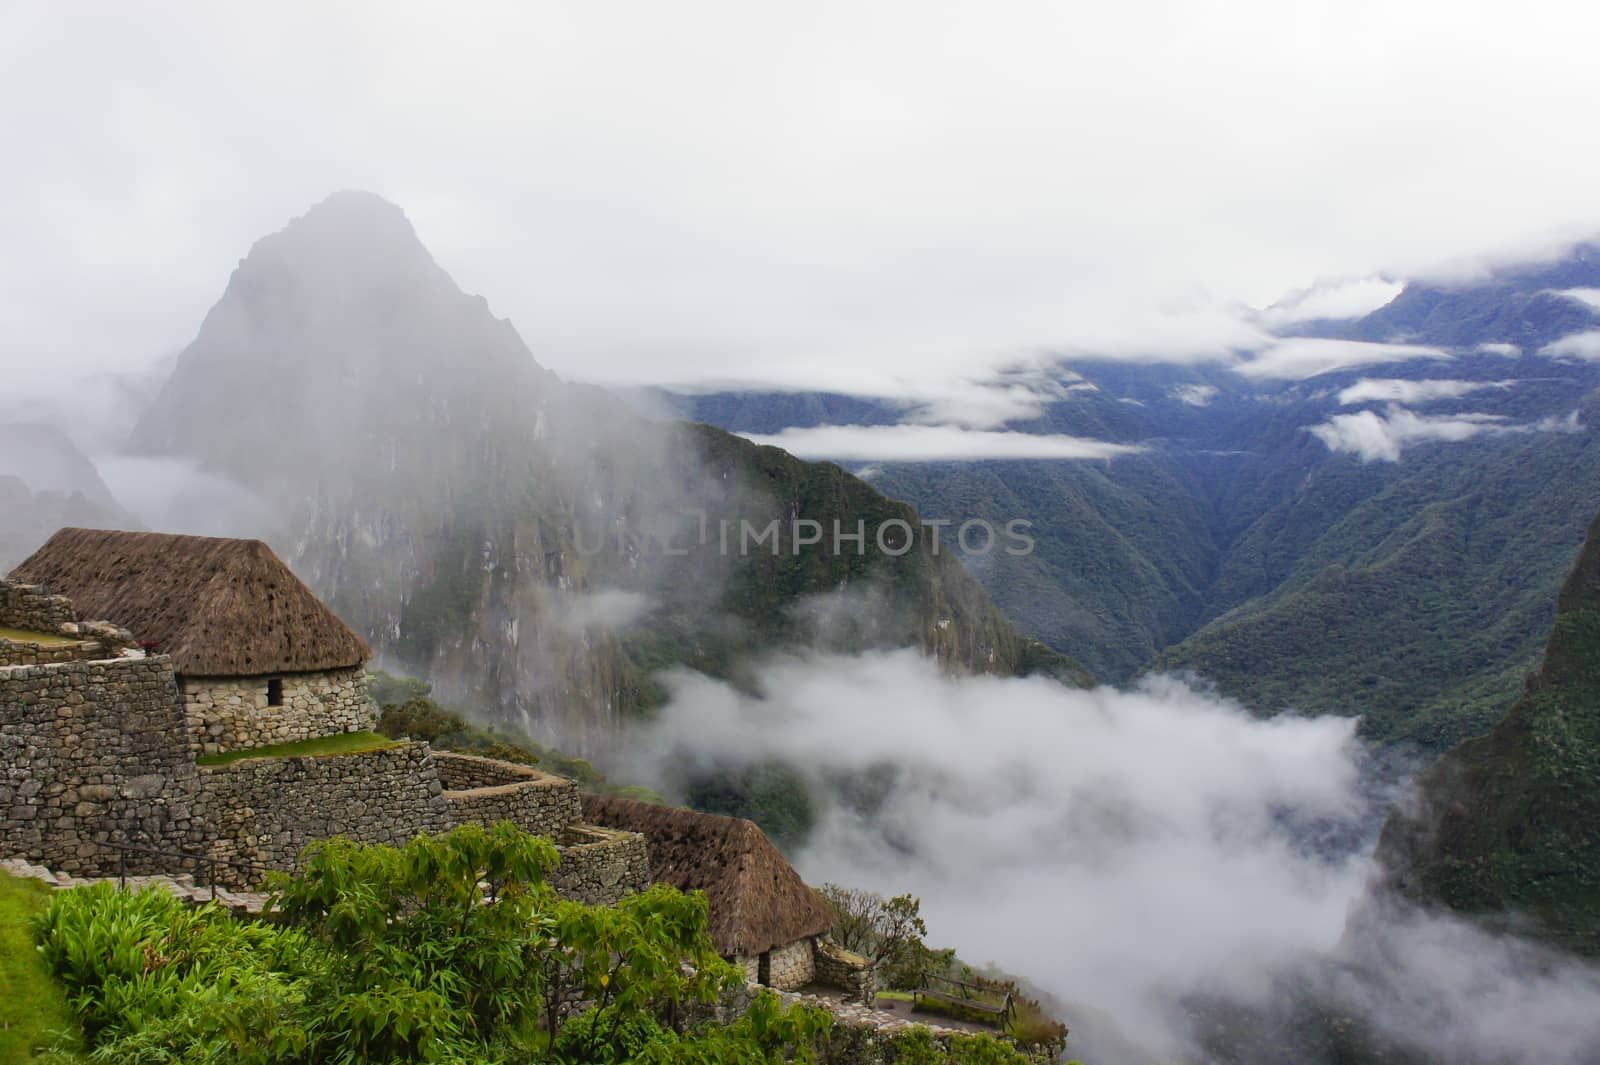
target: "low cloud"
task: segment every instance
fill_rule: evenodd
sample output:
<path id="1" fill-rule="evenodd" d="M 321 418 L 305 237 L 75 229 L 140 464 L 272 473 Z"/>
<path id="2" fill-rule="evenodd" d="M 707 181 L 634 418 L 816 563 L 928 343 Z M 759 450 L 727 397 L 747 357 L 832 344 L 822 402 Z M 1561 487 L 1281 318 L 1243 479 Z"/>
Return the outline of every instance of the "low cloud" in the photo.
<path id="1" fill-rule="evenodd" d="M 1381 278 L 1366 278 L 1328 282 L 1294 294 L 1261 311 L 1261 320 L 1274 329 L 1310 321 L 1325 319 L 1341 320 L 1361 317 L 1389 303 L 1404 290 L 1404 283 Z"/>
<path id="2" fill-rule="evenodd" d="M 187 534 L 254 538 L 272 541 L 282 537 L 283 515 L 231 479 L 201 470 L 197 463 L 181 459 L 103 455 L 95 457 L 95 465 L 117 500 L 152 531 Z"/>
<path id="3" fill-rule="evenodd" d="M 580 635 L 587 630 L 596 627 L 619 631 L 626 629 L 648 615 L 656 606 L 655 600 L 642 593 L 617 589 L 601 589 L 589 592 L 560 592 L 549 616 L 552 623 L 560 630 L 570 635 Z"/>
<path id="4" fill-rule="evenodd" d="M 1532 423 L 1508 424 L 1503 416 L 1472 412 L 1448 415 L 1424 415 L 1392 404 L 1384 413 L 1367 410 L 1335 416 L 1309 430 L 1332 451 L 1354 454 L 1364 462 L 1399 460 L 1405 448 L 1415 444 L 1430 442 L 1460 442 L 1484 435 L 1503 435 L 1536 432 L 1577 432 L 1583 429 L 1576 410 L 1565 416 L 1551 416 Z"/>
<path id="5" fill-rule="evenodd" d="M 1485 342 L 1476 346 L 1475 351 L 1479 353 L 1514 358 L 1518 357 L 1523 353 L 1519 345 L 1503 342 Z"/>
<path id="6" fill-rule="evenodd" d="M 1303 380 L 1325 374 L 1369 366 L 1421 360 L 1446 360 L 1452 357 L 1441 349 L 1425 346 L 1314 338 L 1293 338 L 1278 342 L 1252 359 L 1237 364 L 1234 369 L 1244 376 L 1257 379 L 1286 380 Z"/>
<path id="7" fill-rule="evenodd" d="M 1459 397 L 1485 390 L 1510 388 L 1517 382 L 1510 380 L 1482 382 L 1442 379 L 1416 380 L 1394 379 L 1363 379 L 1339 392 L 1339 403 L 1344 406 L 1375 401 L 1411 405 Z"/>
<path id="8" fill-rule="evenodd" d="M 1562 290 L 1555 290 L 1555 294 L 1577 302 L 1595 311 L 1600 311 L 1600 288 L 1573 288 Z"/>
<path id="9" fill-rule="evenodd" d="M 1171 390 L 1172 397 L 1182 403 L 1196 407 L 1205 407 L 1219 394 L 1219 390 L 1216 386 L 1208 385 L 1186 385 L 1176 387 Z"/>
<path id="10" fill-rule="evenodd" d="M 1600 360 L 1600 330 L 1590 330 L 1563 337 L 1546 345 L 1539 349 L 1539 354 L 1556 358 L 1571 358 L 1589 361 Z"/>
<path id="11" fill-rule="evenodd" d="M 957 426 L 904 424 L 891 426 L 844 425 L 786 429 L 771 435 L 746 434 L 755 443 L 780 447 L 801 458 L 867 462 L 915 462 L 1011 459 L 1107 459 L 1143 451 L 1141 447 L 1065 435 L 1037 435 L 1018 432 L 969 430 Z"/>
<path id="12" fill-rule="evenodd" d="M 1455 1060 L 1477 1062 L 1508 1046 L 1499 1061 L 1573 1060 L 1600 1022 L 1600 998 L 1588 969 L 1557 973 L 1546 988 L 1561 1010 L 1529 1001 L 1541 986 L 1521 980 L 1456 923 L 1418 916 L 1395 924 L 1418 947 L 1399 959 L 1351 958 L 1344 943 L 1348 920 L 1365 898 L 1374 871 L 1366 854 L 1394 789 L 1368 770 L 1351 719 L 1255 718 L 1237 705 L 1158 678 L 1133 691 L 1071 690 L 1044 679 L 953 678 L 915 651 L 773 660 L 756 669 L 754 693 L 687 671 L 666 679 L 671 695 L 633 770 L 671 794 L 697 770 L 784 761 L 805 775 L 820 806 L 817 829 L 794 860 L 805 878 L 921 896 L 933 943 L 1024 976 L 1067 1007 L 1075 1055 L 1092 1058 L 1095 1011 L 1104 1010 L 1138 1045 L 1107 1062 L 1198 1059 L 1187 1006 L 1197 994 L 1271 1009 L 1286 974 L 1314 969 L 1333 982 L 1323 993 L 1387 1032 L 1455 1034 L 1439 1046 L 1464 1049 Z M 1516 1003 L 1537 1007 L 1528 1017 L 1566 1019 L 1536 1034 L 1517 1022 Z"/>

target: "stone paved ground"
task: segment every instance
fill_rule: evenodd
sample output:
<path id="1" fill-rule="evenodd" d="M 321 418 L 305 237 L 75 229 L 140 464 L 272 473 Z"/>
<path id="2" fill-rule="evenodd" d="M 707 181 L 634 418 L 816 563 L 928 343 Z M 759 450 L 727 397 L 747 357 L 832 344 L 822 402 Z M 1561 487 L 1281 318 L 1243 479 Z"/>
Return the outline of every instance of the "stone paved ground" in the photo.
<path id="1" fill-rule="evenodd" d="M 871 1025 L 889 1033 L 914 1026 L 928 1027 L 935 1035 L 984 1033 L 991 1035 L 1000 1034 L 995 1028 L 966 1022 L 937 1014 L 913 1011 L 911 1002 L 881 999 L 873 1006 L 844 1000 L 840 992 L 835 989 L 812 986 L 797 993 L 779 992 L 779 996 L 786 1004 L 801 1003 L 826 1009 L 836 1017 L 848 1023 Z"/>
<path id="2" fill-rule="evenodd" d="M 177 897 L 198 904 L 215 900 L 236 914 L 260 914 L 269 896 L 261 893 L 235 892 L 220 888 L 214 890 L 195 884 L 193 877 L 185 874 L 174 876 L 126 876 L 125 881 L 128 888 L 135 891 L 150 886 L 160 887 Z M 65 889 L 105 881 L 117 882 L 117 878 L 77 878 L 17 859 L 0 860 L 0 871 L 18 877 L 38 880 L 54 888 Z"/>

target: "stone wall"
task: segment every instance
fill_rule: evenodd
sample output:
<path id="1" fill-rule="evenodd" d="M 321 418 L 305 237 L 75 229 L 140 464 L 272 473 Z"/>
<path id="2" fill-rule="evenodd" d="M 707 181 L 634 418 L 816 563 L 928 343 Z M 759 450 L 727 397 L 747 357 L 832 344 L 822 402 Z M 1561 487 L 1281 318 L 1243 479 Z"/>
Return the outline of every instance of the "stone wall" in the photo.
<path id="1" fill-rule="evenodd" d="M 28 640 L 20 641 L 0 638 L 0 666 L 39 665 L 91 660 L 98 657 L 99 644 L 91 641 L 52 642 L 44 643 Z"/>
<path id="2" fill-rule="evenodd" d="M 768 976 L 767 985 L 775 989 L 788 991 L 797 990 L 813 982 L 815 971 L 813 956 L 813 940 L 809 937 L 772 949 L 768 955 Z"/>
<path id="3" fill-rule="evenodd" d="M 860 1002 L 871 1005 L 875 997 L 875 979 L 871 961 L 864 956 L 851 952 L 824 938 L 815 941 L 813 962 L 814 968 L 814 980 L 817 984 L 842 990 L 847 1000 Z"/>
<path id="4" fill-rule="evenodd" d="M 125 843 L 162 849 L 196 829 L 192 804 L 197 771 L 185 744 L 172 742 L 183 728 L 170 658 L 162 657 L 0 667 L 0 852 L 78 875 L 107 875 L 118 868 L 118 852 L 106 844 Z M 128 870 L 154 870 L 168 861 L 137 853 L 125 855 Z"/>
<path id="5" fill-rule="evenodd" d="M 210 754 L 294 742 L 342 733 L 369 730 L 376 725 L 377 712 L 367 695 L 367 674 L 358 667 L 335 671 L 242 678 L 182 677 L 182 692 L 191 749 L 198 754 Z M 274 681 L 281 685 L 281 705 L 270 705 L 269 686 Z"/>
<path id="6" fill-rule="evenodd" d="M 435 756 L 442 785 L 447 790 L 468 790 L 524 783 L 533 779 L 564 780 L 533 767 L 491 758 L 435 750 Z"/>
<path id="7" fill-rule="evenodd" d="M 63 626 L 78 621 L 72 602 L 64 596 L 51 595 L 41 586 L 0 578 L 0 626 L 52 634 L 60 632 Z"/>
<path id="8" fill-rule="evenodd" d="M 550 878 L 550 883 L 562 897 L 592 905 L 613 905 L 625 895 L 645 891 L 651 883 L 646 841 L 641 834 L 587 825 L 576 825 L 568 828 L 556 838 L 560 858 L 559 865 Z"/>
<path id="9" fill-rule="evenodd" d="M 456 821 L 490 826 L 509 820 L 529 833 L 553 838 L 582 819 L 581 801 L 573 781 L 516 764 L 473 756 L 436 752 L 435 759 L 441 781 L 446 789 L 444 796 Z"/>
<path id="10" fill-rule="evenodd" d="M 454 826 L 427 744 L 409 742 L 374 750 L 321 756 L 246 758 L 225 766 L 201 766 L 190 847 L 205 850 L 214 858 L 243 866 L 218 878 L 227 886 L 251 887 L 265 869 L 292 870 L 303 847 L 316 840 L 341 836 L 360 842 L 402 846 L 416 835 L 446 832 Z"/>

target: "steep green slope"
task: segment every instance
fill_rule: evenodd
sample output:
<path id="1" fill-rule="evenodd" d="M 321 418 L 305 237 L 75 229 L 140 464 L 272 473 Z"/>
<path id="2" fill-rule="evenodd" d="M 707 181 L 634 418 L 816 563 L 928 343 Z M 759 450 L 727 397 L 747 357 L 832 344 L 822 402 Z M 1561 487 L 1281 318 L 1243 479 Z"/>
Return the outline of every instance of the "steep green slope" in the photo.
<path id="1" fill-rule="evenodd" d="M 1298 495 L 1264 515 L 1234 548 L 1214 595 L 1225 600 L 1229 584 L 1248 586 L 1280 566 L 1288 571 L 1272 590 L 1235 608 L 1156 659 L 1157 669 L 1194 670 L 1215 681 L 1221 690 L 1261 710 L 1362 714 L 1367 736 L 1442 748 L 1490 726 L 1538 652 L 1553 594 L 1567 563 L 1574 535 L 1600 502 L 1600 446 L 1589 433 L 1520 435 L 1449 448 L 1422 449 L 1399 465 L 1367 466 L 1340 457 L 1318 468 Z M 1600 415 L 1600 397 L 1591 394 L 1582 407 L 1585 422 Z"/>
<path id="2" fill-rule="evenodd" d="M 1512 913 L 1534 917 L 1544 935 L 1568 949 L 1600 955 L 1600 518 L 1595 519 L 1576 564 L 1560 591 L 1557 616 L 1539 672 L 1528 679 L 1527 690 L 1489 734 L 1469 740 L 1452 750 L 1420 779 L 1416 802 L 1390 819 L 1377 855 L 1391 875 L 1391 886 L 1406 896 L 1469 913 Z"/>

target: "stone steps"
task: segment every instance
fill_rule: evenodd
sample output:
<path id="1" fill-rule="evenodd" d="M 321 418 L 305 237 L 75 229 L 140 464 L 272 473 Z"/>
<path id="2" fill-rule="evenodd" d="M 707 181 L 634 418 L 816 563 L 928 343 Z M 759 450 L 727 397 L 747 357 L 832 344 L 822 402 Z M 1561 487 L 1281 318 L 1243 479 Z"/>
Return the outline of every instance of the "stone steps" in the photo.
<path id="1" fill-rule="evenodd" d="M 215 901 L 237 915 L 260 915 L 270 897 L 263 893 L 231 891 L 221 887 L 214 889 L 196 885 L 191 874 L 173 875 L 130 875 L 122 879 L 129 891 L 138 891 L 148 887 L 161 888 L 178 898 L 196 905 Z M 53 871 L 22 859 L 0 859 L 0 871 L 16 877 L 37 880 L 53 888 L 62 890 L 103 882 L 120 883 L 116 877 L 81 878 Z"/>

